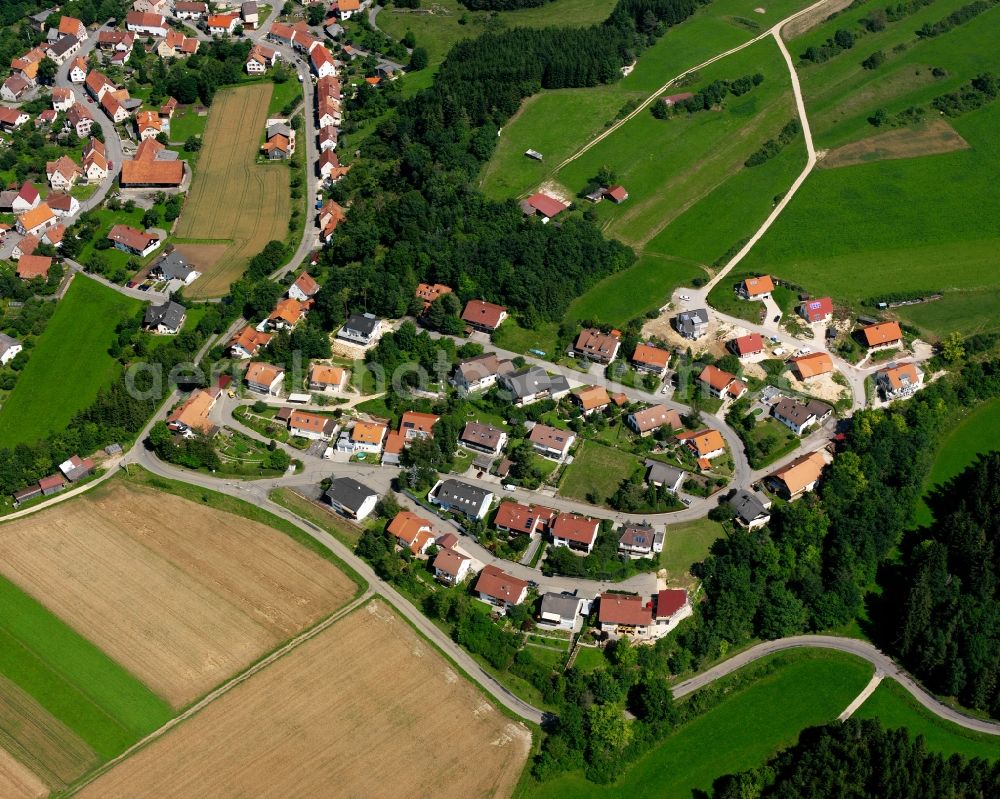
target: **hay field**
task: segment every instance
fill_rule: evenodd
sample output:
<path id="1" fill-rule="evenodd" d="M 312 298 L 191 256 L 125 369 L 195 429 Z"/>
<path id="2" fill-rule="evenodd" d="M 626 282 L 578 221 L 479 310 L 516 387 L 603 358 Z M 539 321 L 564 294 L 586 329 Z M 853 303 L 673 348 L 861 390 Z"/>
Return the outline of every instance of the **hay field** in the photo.
<path id="1" fill-rule="evenodd" d="M 48 795 L 48 790 L 41 780 L 4 750 L 0 749 L 0 795 L 9 799 L 39 799 Z"/>
<path id="2" fill-rule="evenodd" d="M 178 243 L 227 245 L 223 256 L 207 264 L 193 263 L 203 274 L 184 293 L 190 297 L 210 297 L 223 295 L 244 270 L 250 258 L 259 253 L 271 239 L 285 240 L 291 211 L 290 170 L 284 164 L 257 164 L 256 159 L 263 136 L 267 110 L 273 87 L 269 82 L 219 90 L 214 99 L 190 191 L 176 228 Z"/>
<path id="3" fill-rule="evenodd" d="M 529 753 L 530 731 L 498 712 L 484 697 L 383 604 L 373 600 L 239 686 L 149 746 L 93 782 L 77 795 L 82 799 L 185 799 L 192 796 L 211 796 L 217 799 L 244 797 L 509 797 Z"/>
<path id="4" fill-rule="evenodd" d="M 82 498 L 0 527 L 0 572 L 93 643 L 176 708 L 189 703 L 284 640 L 341 606 L 354 592 L 354 584 L 333 565 L 272 528 L 165 493 L 113 482 Z"/>

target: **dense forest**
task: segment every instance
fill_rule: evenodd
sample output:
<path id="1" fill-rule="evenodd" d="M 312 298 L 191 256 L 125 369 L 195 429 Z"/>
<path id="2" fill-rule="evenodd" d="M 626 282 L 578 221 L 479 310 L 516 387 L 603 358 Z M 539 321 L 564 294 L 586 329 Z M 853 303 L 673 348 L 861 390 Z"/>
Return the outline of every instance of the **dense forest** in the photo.
<path id="1" fill-rule="evenodd" d="M 977 799 L 1000 795 L 1000 763 L 990 764 L 979 758 L 971 760 L 959 755 L 948 757 L 928 751 L 922 737 L 912 738 L 906 729 L 886 730 L 875 720 L 851 720 L 803 730 L 796 745 L 778 754 L 761 767 L 719 778 L 713 786 L 712 799 L 834 799 L 867 799 L 871 797 L 892 797 L 896 799 L 928 799 L 932 797 L 948 797 L 952 799 Z"/>

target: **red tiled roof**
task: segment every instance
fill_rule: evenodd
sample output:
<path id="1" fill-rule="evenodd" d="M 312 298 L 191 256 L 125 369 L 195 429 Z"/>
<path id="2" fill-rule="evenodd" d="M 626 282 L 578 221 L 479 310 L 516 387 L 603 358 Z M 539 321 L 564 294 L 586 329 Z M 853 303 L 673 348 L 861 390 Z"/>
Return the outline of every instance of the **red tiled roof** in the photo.
<path id="1" fill-rule="evenodd" d="M 664 589 L 657 592 L 655 614 L 656 618 L 668 618 L 672 616 L 687 604 L 688 598 L 688 592 L 684 589 Z"/>
<path id="2" fill-rule="evenodd" d="M 756 332 L 734 339 L 732 343 L 738 355 L 742 355 L 755 354 L 763 350 L 764 346 L 763 339 L 761 335 Z"/>
<path id="3" fill-rule="evenodd" d="M 704 367 L 703 371 L 699 374 L 699 380 L 709 385 L 717 391 L 722 391 L 737 377 L 711 364 Z"/>
<path id="4" fill-rule="evenodd" d="M 552 523 L 551 530 L 552 536 L 588 545 L 592 544 L 596 538 L 600 524 L 599 520 L 568 513 L 560 513 Z"/>
<path id="5" fill-rule="evenodd" d="M 600 595 L 598 617 L 600 623 L 615 624 L 633 626 L 648 626 L 652 620 L 652 611 L 639 596 L 605 593 Z"/>
<path id="6" fill-rule="evenodd" d="M 37 277 L 46 278 L 53 261 L 51 257 L 27 254 L 22 256 L 17 262 L 16 275 L 23 280 L 30 280 Z"/>
<path id="7" fill-rule="evenodd" d="M 528 586 L 527 582 L 514 577 L 510 575 L 493 565 L 487 565 L 480 574 L 475 586 L 475 591 L 495 599 L 513 603 L 517 601 Z"/>
<path id="8" fill-rule="evenodd" d="M 761 294 L 772 292 L 775 288 L 771 276 L 765 275 L 764 276 L 748 278 L 744 280 L 744 287 L 748 296 L 755 296 Z"/>
<path id="9" fill-rule="evenodd" d="M 900 326 L 896 321 L 882 323 L 876 324 L 863 328 L 863 333 L 868 346 L 872 347 L 894 342 L 902 339 L 902 332 Z"/>
<path id="10" fill-rule="evenodd" d="M 543 193 L 536 193 L 527 198 L 526 203 L 536 211 L 546 217 L 551 218 L 556 216 L 569 207 L 557 199 Z"/>
<path id="11" fill-rule="evenodd" d="M 636 346 L 632 359 L 634 362 L 658 367 L 662 369 L 667 367 L 670 357 L 669 351 L 647 344 L 641 343 Z"/>
<path id="12" fill-rule="evenodd" d="M 820 320 L 833 313 L 833 306 L 831 298 L 827 297 L 808 300 L 803 303 L 803 307 L 806 317 L 810 320 Z"/>
<path id="13" fill-rule="evenodd" d="M 480 300 L 470 300 L 466 305 L 462 314 L 461 320 L 493 329 L 499 326 L 506 311 L 506 307 Z"/>

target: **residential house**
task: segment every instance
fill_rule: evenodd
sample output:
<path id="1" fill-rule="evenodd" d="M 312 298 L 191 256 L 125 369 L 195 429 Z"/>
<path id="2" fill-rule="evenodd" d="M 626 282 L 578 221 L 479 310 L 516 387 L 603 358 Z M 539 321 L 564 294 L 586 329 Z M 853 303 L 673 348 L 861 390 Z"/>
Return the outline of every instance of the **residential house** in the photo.
<path id="1" fill-rule="evenodd" d="M 116 224 L 110 230 L 107 237 L 117 249 L 141 257 L 145 257 L 154 251 L 160 246 L 161 242 L 157 235 L 141 231 L 130 226 L 122 224 Z"/>
<path id="2" fill-rule="evenodd" d="M 621 344 L 621 333 L 617 330 L 613 330 L 607 333 L 595 328 L 587 328 L 580 332 L 573 347 L 571 354 L 597 363 L 608 364 L 616 358 Z"/>
<path id="3" fill-rule="evenodd" d="M 533 445 L 536 452 L 557 461 L 562 461 L 568 454 L 576 438 L 574 433 L 539 423 L 535 423 L 530 432 L 528 439 Z"/>
<path id="4" fill-rule="evenodd" d="M 764 352 L 764 342 L 762 336 L 756 332 L 730 340 L 729 347 L 740 359 L 748 358 L 759 355 Z"/>
<path id="5" fill-rule="evenodd" d="M 62 112 L 66 111 L 76 103 L 76 98 L 72 89 L 59 87 L 54 87 L 51 93 L 51 99 L 53 110 Z"/>
<path id="6" fill-rule="evenodd" d="M 378 454 L 381 450 L 387 435 L 388 429 L 387 425 L 379 422 L 371 422 L 357 421 L 349 433 L 341 436 L 338 446 L 342 451 L 361 452 L 372 454 Z"/>
<path id="7" fill-rule="evenodd" d="M 57 217 L 46 203 L 42 202 L 34 208 L 22 214 L 17 218 L 16 227 L 17 231 L 23 235 L 39 236 L 49 228 L 57 224 Z"/>
<path id="8" fill-rule="evenodd" d="M 129 31 L 111 30 L 102 30 L 98 32 L 97 47 L 101 50 L 106 51 L 126 53 L 131 52 L 134 46 L 135 38 L 135 34 Z"/>
<path id="9" fill-rule="evenodd" d="M 274 66 L 279 56 L 278 51 L 260 44 L 255 44 L 249 52 L 245 66 L 247 73 L 253 75 L 259 75 L 263 74 L 270 68 Z"/>
<path id="10" fill-rule="evenodd" d="M 341 477 L 333 479 L 330 486 L 325 493 L 325 497 L 332 507 L 342 514 L 357 521 L 363 520 L 374 510 L 379 498 L 378 494 L 363 484 L 351 478 Z"/>
<path id="11" fill-rule="evenodd" d="M 677 440 L 685 444 L 700 461 L 706 462 L 725 454 L 725 440 L 717 429 L 705 429 L 700 431 L 683 433 L 676 436 Z"/>
<path id="12" fill-rule="evenodd" d="M 218 428 L 211 421 L 209 415 L 221 393 L 221 389 L 210 391 L 199 389 L 191 394 L 188 399 L 175 409 L 167 418 L 167 427 L 171 430 L 189 438 L 199 434 L 211 437 L 217 432 Z"/>
<path id="13" fill-rule="evenodd" d="M 677 493 L 682 486 L 687 476 L 687 472 L 671 465 L 655 460 L 645 460 L 646 470 L 645 480 L 648 484 L 664 488 L 673 493 Z"/>
<path id="14" fill-rule="evenodd" d="M 66 228 L 64 224 L 59 223 L 46 230 L 42 237 L 43 242 L 57 248 L 61 247 L 63 238 L 65 236 Z M 79 203 L 75 199 L 68 195 L 50 195 L 50 202 L 52 197 L 58 196 L 60 200 L 67 200 L 70 207 L 75 203 L 78 209 Z M 66 215 L 57 212 L 57 216 Z"/>
<path id="15" fill-rule="evenodd" d="M 277 22 L 273 22 L 266 35 L 268 39 L 287 46 L 291 46 L 295 33 L 295 29 L 291 26 Z"/>
<path id="16" fill-rule="evenodd" d="M 290 435 L 312 440 L 322 440 L 327 441 L 335 436 L 338 428 L 336 420 L 332 418 L 299 410 L 292 410 L 288 425 Z"/>
<path id="17" fill-rule="evenodd" d="M 336 69 L 334 59 L 329 50 L 324 46 L 320 44 L 312 48 L 309 54 L 310 67 L 317 77 L 324 77 L 336 75 Z"/>
<path id="18" fill-rule="evenodd" d="M 729 503 L 735 512 L 735 520 L 740 526 L 750 530 L 765 526 L 770 521 L 770 514 L 771 500 L 765 496 L 748 490 L 739 490 L 729 499 Z"/>
<path id="19" fill-rule="evenodd" d="M 88 35 L 86 27 L 79 19 L 64 15 L 60 19 L 57 30 L 61 36 L 72 35 L 80 42 L 88 40 Z"/>
<path id="20" fill-rule="evenodd" d="M 0 98 L 9 102 L 17 102 L 24 98 L 27 93 L 32 89 L 33 85 L 29 80 L 22 75 L 15 73 L 7 78 L 0 87 Z"/>
<path id="21" fill-rule="evenodd" d="M 85 146 L 83 152 L 83 172 L 85 182 L 89 184 L 99 183 L 108 177 L 109 165 L 106 156 L 105 144 L 96 138 L 91 138 Z"/>
<path id="22" fill-rule="evenodd" d="M 387 531 L 396 538 L 399 545 L 408 549 L 415 555 L 425 554 L 427 550 L 436 542 L 432 522 L 409 511 L 403 510 L 396 514 L 387 527 Z"/>
<path id="23" fill-rule="evenodd" d="M 428 498 L 431 503 L 440 506 L 443 510 L 460 513 L 470 518 L 481 519 L 486 517 L 494 498 L 493 493 L 485 489 L 453 479 L 446 479 L 437 483 L 429 494 Z"/>
<path id="24" fill-rule="evenodd" d="M 630 413 L 626 416 L 625 422 L 634 432 L 644 437 L 665 426 L 671 431 L 682 428 L 683 424 L 678 412 L 663 405 L 659 404 L 641 410 Z"/>
<path id="25" fill-rule="evenodd" d="M 95 467 L 94 461 L 90 458 L 81 458 L 75 454 L 59 465 L 59 469 L 67 480 L 71 483 L 76 482 L 92 474 Z"/>
<path id="26" fill-rule="evenodd" d="M 248 0 L 241 4 L 240 16 L 245 27 L 252 30 L 257 28 L 259 21 L 258 3 L 253 0 Z"/>
<path id="27" fill-rule="evenodd" d="M 207 26 L 210 34 L 214 36 L 231 35 L 235 32 L 236 27 L 240 24 L 240 18 L 238 14 L 232 13 L 224 14 L 212 14 L 207 17 Z"/>
<path id="28" fill-rule="evenodd" d="M 743 298 L 749 300 L 763 300 L 771 297 L 774 287 L 773 279 L 767 275 L 747 278 L 738 285 L 737 292 Z"/>
<path id="29" fill-rule="evenodd" d="M 69 78 L 72 83 L 77 84 L 82 84 L 86 79 L 89 69 L 86 60 L 81 57 L 77 57 L 72 63 L 69 73 Z"/>
<path id="30" fill-rule="evenodd" d="M 558 547 L 566 547 L 574 551 L 589 554 L 592 550 L 597 538 L 600 525 L 600 520 L 569 513 L 560 513 L 551 524 L 550 530 L 553 546 Z"/>
<path id="31" fill-rule="evenodd" d="M 618 546 L 618 552 L 632 558 L 639 558 L 648 557 L 655 553 L 659 553 L 663 551 L 664 533 L 655 531 L 651 525 L 635 523 L 626 523 L 622 528 Z"/>
<path id="32" fill-rule="evenodd" d="M 445 547 L 439 550 L 432 564 L 436 579 L 446 585 L 453 586 L 461 584 L 468 576 L 472 568 L 472 562 L 470 558 L 449 547 Z"/>
<path id="33" fill-rule="evenodd" d="M 812 426 L 820 424 L 832 414 L 832 407 L 817 400 L 811 400 L 807 403 L 791 398 L 785 397 L 773 406 L 772 413 L 776 419 L 799 436 Z"/>
<path id="34" fill-rule="evenodd" d="M 377 316 L 368 313 L 351 315 L 337 333 L 337 338 L 366 347 L 370 346 L 377 341 L 381 333 L 381 323 Z"/>
<path id="35" fill-rule="evenodd" d="M 896 321 L 873 324 L 862 328 L 862 336 L 870 352 L 884 349 L 897 348 L 903 346 L 902 330 Z"/>
<path id="36" fill-rule="evenodd" d="M 163 304 L 147 306 L 144 316 L 144 328 L 159 334 L 177 334 L 182 328 L 186 319 L 186 308 L 178 303 L 170 301 Z"/>
<path id="37" fill-rule="evenodd" d="M 641 597 L 634 595 L 611 593 L 602 593 L 598 601 L 598 621 L 601 631 L 610 638 L 627 637 L 637 640 L 648 639 L 652 622 L 652 609 Z"/>
<path id="38" fill-rule="evenodd" d="M 79 52 L 81 45 L 80 41 L 73 35 L 66 35 L 61 37 L 46 48 L 46 55 L 58 65 L 61 65 L 74 56 Z"/>
<path id="39" fill-rule="evenodd" d="M 168 0 L 135 0 L 132 4 L 132 8 L 136 12 L 164 15 L 169 11 L 169 4 Z"/>
<path id="40" fill-rule="evenodd" d="M 407 411 L 402 414 L 399 426 L 399 430 L 405 441 L 409 442 L 416 439 L 433 438 L 433 427 L 440 418 L 433 414 L 424 413 L 413 411 Z"/>
<path id="41" fill-rule="evenodd" d="M 673 317 L 672 322 L 675 329 L 682 337 L 692 340 L 700 338 L 706 334 L 709 321 L 708 310 L 703 308 L 689 311 L 685 311 Z"/>
<path id="42" fill-rule="evenodd" d="M 503 500 L 499 506 L 494 521 L 494 525 L 498 530 L 517 535 L 532 535 L 548 532 L 558 513 L 554 510 L 541 506 L 529 506 L 510 500 Z"/>
<path id="43" fill-rule="evenodd" d="M 179 20 L 185 20 L 190 19 L 195 20 L 199 20 L 208 16 L 208 6 L 206 2 L 190 2 L 186 0 L 175 0 L 173 7 L 173 16 Z"/>
<path id="44" fill-rule="evenodd" d="M 183 285 L 189 285 L 202 274 L 192 266 L 181 256 L 177 250 L 172 250 L 159 258 L 151 267 L 150 276 L 171 282 L 176 281 Z"/>
<path id="45" fill-rule="evenodd" d="M 507 309 L 503 306 L 481 300 L 470 300 L 466 305 L 461 316 L 462 320 L 472 328 L 492 334 L 508 316 Z"/>
<path id="46" fill-rule="evenodd" d="M 165 17 L 159 13 L 133 11 L 126 14 L 126 26 L 127 30 L 142 36 L 159 37 L 166 37 L 168 29 Z"/>
<path id="47" fill-rule="evenodd" d="M 287 160 L 295 153 L 295 132 L 285 119 L 274 119 L 268 121 L 265 137 L 265 143 L 260 147 L 266 158 L 270 160 Z"/>
<path id="48" fill-rule="evenodd" d="M 916 363 L 891 364 L 885 369 L 878 371 L 875 376 L 875 383 L 887 401 L 910 396 L 920 388 L 923 383 L 924 375 L 922 371 L 916 367 Z"/>
<path id="49" fill-rule="evenodd" d="M 739 399 L 747 390 L 747 386 L 734 375 L 711 364 L 704 367 L 698 379 L 708 390 L 712 396 L 722 399 Z"/>
<path id="50" fill-rule="evenodd" d="M 293 330 L 301 320 L 305 318 L 312 304 L 311 300 L 304 302 L 291 298 L 283 298 L 277 302 L 275 308 L 269 316 L 265 325 L 272 330 Z"/>
<path id="51" fill-rule="evenodd" d="M 177 153 L 166 149 L 162 144 L 154 139 L 146 139 L 139 144 L 133 159 L 124 161 L 119 179 L 122 188 L 178 188 L 182 184 L 185 173 L 184 161 L 177 158 Z"/>
<path id="52" fill-rule="evenodd" d="M 339 225 L 346 217 L 344 210 L 340 205 L 333 200 L 328 200 L 323 206 L 319 213 L 318 218 L 319 225 L 321 232 L 321 238 L 324 242 L 328 242 Z"/>
<path id="53" fill-rule="evenodd" d="M 507 433 L 493 426 L 476 422 L 467 422 L 459 438 L 459 443 L 468 448 L 494 455 L 498 455 L 505 448 L 508 438 Z"/>
<path id="54" fill-rule="evenodd" d="M 110 91 L 114 91 L 114 87 L 104 74 L 96 70 L 90 70 L 87 75 L 84 86 L 87 92 L 93 100 L 98 102 L 102 99 L 104 95 Z"/>
<path id="55" fill-rule="evenodd" d="M 330 11 L 335 14 L 341 20 L 347 20 L 355 13 L 359 12 L 360 8 L 360 0 L 335 0 L 330 6 Z"/>
<path id="56" fill-rule="evenodd" d="M 303 54 L 307 55 L 316 47 L 321 45 L 320 40 L 312 36 L 305 30 L 296 29 L 292 38 L 292 46 Z"/>
<path id="57" fill-rule="evenodd" d="M 631 358 L 631 362 L 637 371 L 652 373 L 662 378 L 667 370 L 671 355 L 667 350 L 640 342 L 636 347 Z"/>
<path id="58" fill-rule="evenodd" d="M 280 395 L 282 389 L 285 373 L 281 367 L 262 362 L 251 362 L 245 374 L 246 385 L 250 390 L 260 393 L 275 396 Z"/>
<path id="59" fill-rule="evenodd" d="M 586 599 L 575 594 L 566 592 L 561 593 L 547 592 L 541 599 L 539 618 L 539 627 L 575 632 L 581 628 L 583 616 L 589 612 L 589 604 Z"/>
<path id="60" fill-rule="evenodd" d="M 40 129 L 44 127 L 51 127 L 55 122 L 59 113 L 52 109 L 44 109 L 39 113 L 34 122 L 36 129 Z"/>
<path id="61" fill-rule="evenodd" d="M 515 367 L 510 360 L 500 360 L 494 353 L 490 353 L 459 361 L 451 382 L 461 391 L 468 393 L 487 389 L 495 385 L 500 376 L 514 371 Z"/>
<path id="62" fill-rule="evenodd" d="M 38 67 L 41 62 L 46 56 L 46 51 L 41 47 L 35 47 L 20 57 L 12 59 L 11 64 L 12 73 L 20 75 L 26 79 L 34 85 L 36 82 L 38 71 Z"/>
<path id="63" fill-rule="evenodd" d="M 588 416 L 593 413 L 603 411 L 611 404 L 611 400 L 605 388 L 600 386 L 584 386 L 574 391 L 571 395 L 574 401 L 580 408 L 584 416 Z"/>
<path id="64" fill-rule="evenodd" d="M 81 168 L 68 156 L 62 155 L 55 161 L 47 162 L 46 167 L 47 178 L 51 188 L 56 191 L 65 191 L 74 186 L 78 179 L 84 177 Z"/>
<path id="65" fill-rule="evenodd" d="M 26 181 L 17 191 L 4 192 L 0 201 L 0 210 L 17 214 L 23 213 L 37 207 L 41 201 L 40 194 L 30 181 Z"/>
<path id="66" fill-rule="evenodd" d="M 23 346 L 19 341 L 4 333 L 0 332 L 0 365 L 6 366 L 11 361 L 23 350 Z"/>
<path id="67" fill-rule="evenodd" d="M 658 638 L 675 628 L 683 619 L 692 615 L 693 611 L 687 590 L 683 589 L 662 589 L 654 596 L 653 623 L 653 636 Z"/>
<path id="68" fill-rule="evenodd" d="M 811 323 L 822 322 L 827 320 L 832 316 L 833 310 L 832 298 L 826 297 L 803 301 L 798 307 L 798 312 L 805 320 Z"/>
<path id="69" fill-rule="evenodd" d="M 106 114 L 115 124 L 120 124 L 129 118 L 130 114 L 127 107 L 123 104 L 115 92 L 108 91 L 104 93 L 99 103 Z"/>
<path id="70" fill-rule="evenodd" d="M 399 465 L 401 456 L 406 443 L 404 436 L 399 431 L 390 430 L 386 437 L 381 459 L 381 463 L 385 465 Z"/>
<path id="71" fill-rule="evenodd" d="M 19 268 L 17 274 L 23 279 L 31 279 L 34 275 L 29 275 L 21 269 L 21 261 L 33 255 L 39 245 L 40 241 L 39 237 L 28 235 L 22 237 L 20 241 L 15 244 L 11 254 L 11 260 L 17 261 Z M 51 265 L 51 258 L 48 264 Z M 46 274 L 49 268 L 46 267 Z"/>
<path id="72" fill-rule="evenodd" d="M 28 122 L 30 118 L 29 114 L 19 109 L 10 108 L 5 106 L 0 106 L 0 129 L 8 132 L 12 132 L 23 125 Z"/>
<path id="73" fill-rule="evenodd" d="M 480 573 L 473 589 L 479 599 L 497 608 L 500 612 L 505 613 L 510 607 L 521 604 L 527 597 L 529 583 L 516 578 L 493 565 L 486 565 Z"/>
<path id="74" fill-rule="evenodd" d="M 543 223 L 547 223 L 551 219 L 566 210 L 569 206 L 557 199 L 543 193 L 536 193 L 521 201 L 520 204 L 522 211 L 526 216 L 539 215 L 542 219 Z"/>
<path id="75" fill-rule="evenodd" d="M 569 393 L 570 389 L 569 383 L 562 374 L 550 375 L 541 368 L 536 366 L 530 366 L 522 370 L 503 373 L 499 375 L 499 382 L 511 394 L 511 401 L 519 407 L 523 407 L 543 399 L 550 399 L 557 400 Z"/>
<path id="76" fill-rule="evenodd" d="M 306 302 L 316 295 L 320 289 L 319 285 L 308 272 L 303 271 L 290 286 L 287 292 L 288 297 L 302 302 Z"/>
<path id="77" fill-rule="evenodd" d="M 417 288 L 415 294 L 416 298 L 422 301 L 424 312 L 433 304 L 433 302 L 443 295 L 452 293 L 452 289 L 448 286 L 440 284 L 432 284 L 420 283 Z"/>
<path id="78" fill-rule="evenodd" d="M 270 333 L 258 331 L 251 325 L 247 325 L 230 341 L 228 346 L 230 354 L 234 357 L 245 360 L 255 357 L 261 348 L 266 347 L 272 338 Z"/>
<path id="79" fill-rule="evenodd" d="M 767 483 L 781 496 L 790 501 L 798 498 L 803 494 L 814 490 L 826 465 L 826 460 L 822 451 L 815 451 L 798 458 L 777 470 L 766 478 Z"/>
<path id="80" fill-rule="evenodd" d="M 184 57 L 195 54 L 199 47 L 199 40 L 194 37 L 186 37 L 180 32 L 172 29 L 167 32 L 165 37 L 157 46 L 157 54 L 162 58 L 173 58 Z"/>
<path id="81" fill-rule="evenodd" d="M 833 362 L 831 356 L 825 352 L 818 352 L 804 355 L 792 359 L 791 362 L 800 379 L 805 380 L 833 372 Z"/>
<path id="82" fill-rule="evenodd" d="M 320 149 L 320 176 L 325 180 L 331 180 L 335 171 L 340 168 L 339 158 L 333 152 L 337 145 L 339 137 L 339 131 L 333 122 L 320 126 L 318 137 Z"/>
<path id="83" fill-rule="evenodd" d="M 73 130 L 78 137 L 82 138 L 90 135 L 94 123 L 94 119 L 86 108 L 80 103 L 76 103 L 67 110 L 64 124 L 64 128 Z"/>
<path id="84" fill-rule="evenodd" d="M 339 392 L 345 387 L 347 374 L 346 370 L 338 366 L 319 364 L 313 364 L 310 369 L 308 383 L 310 391 Z"/>

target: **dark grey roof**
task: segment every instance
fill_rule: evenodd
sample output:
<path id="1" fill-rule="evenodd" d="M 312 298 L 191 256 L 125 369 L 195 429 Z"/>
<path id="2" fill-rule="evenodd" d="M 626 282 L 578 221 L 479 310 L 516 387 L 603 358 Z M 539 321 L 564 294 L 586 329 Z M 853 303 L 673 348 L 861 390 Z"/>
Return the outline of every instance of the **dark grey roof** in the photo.
<path id="1" fill-rule="evenodd" d="M 543 595 L 540 608 L 540 613 L 557 615 L 562 619 L 570 620 L 575 619 L 580 609 L 581 598 L 570 594 L 549 592 Z"/>
<path id="2" fill-rule="evenodd" d="M 780 400 L 774 407 L 774 412 L 775 416 L 779 416 L 798 426 L 804 424 L 810 417 L 815 415 L 811 412 L 810 406 L 795 399 L 786 397 Z"/>
<path id="3" fill-rule="evenodd" d="M 191 273 L 197 271 L 175 250 L 165 255 L 154 265 L 153 269 L 160 271 L 167 280 L 177 279 L 186 281 Z"/>
<path id="4" fill-rule="evenodd" d="M 290 139 L 292 135 L 292 131 L 290 127 L 283 123 L 273 123 L 267 127 L 266 134 L 266 138 L 269 139 L 276 135 L 284 135 L 285 137 Z"/>
<path id="5" fill-rule="evenodd" d="M 435 495 L 439 502 L 452 506 L 475 508 L 480 507 L 490 492 L 482 488 L 452 479 L 442 481 Z"/>
<path id="6" fill-rule="evenodd" d="M 547 390 L 552 394 L 569 390 L 569 385 L 565 377 L 561 375 L 550 375 L 538 366 L 530 366 L 523 370 L 506 375 L 504 381 L 517 399 L 540 393 Z"/>
<path id="7" fill-rule="evenodd" d="M 328 36 L 332 38 L 336 38 L 344 33 L 344 29 L 341 25 L 336 23 L 332 23 L 324 29 Z"/>
<path id="8" fill-rule="evenodd" d="M 467 442 L 489 447 L 494 448 L 499 444 L 503 431 L 490 425 L 484 424 L 477 422 L 468 422 L 465 426 L 461 435 L 460 440 Z"/>
<path id="9" fill-rule="evenodd" d="M 356 512 L 369 497 L 377 496 L 376 492 L 352 478 L 343 477 L 334 479 L 325 494 L 331 501 L 339 506 Z"/>
<path id="10" fill-rule="evenodd" d="M 378 318 L 371 314 L 357 314 L 351 315 L 343 325 L 343 329 L 360 334 L 365 337 L 370 337 L 374 332 L 379 322 Z"/>
<path id="11" fill-rule="evenodd" d="M 162 325 L 170 329 L 179 329 L 182 323 L 186 311 L 185 307 L 173 301 L 168 302 L 158 306 L 152 306 L 147 307 L 144 320 L 146 326 Z"/>
<path id="12" fill-rule="evenodd" d="M 685 311 L 679 314 L 675 318 L 675 327 L 683 335 L 689 333 L 693 333 L 698 325 L 708 324 L 708 314 L 707 309 L 695 309 L 690 311 Z"/>
<path id="13" fill-rule="evenodd" d="M 768 505 L 756 494 L 745 490 L 740 490 L 728 502 L 736 511 L 738 517 L 747 524 L 767 514 L 767 509 Z"/>
<path id="14" fill-rule="evenodd" d="M 20 342 L 14 338 L 4 333 L 0 332 L 0 355 L 1 355 L 14 346 L 20 345 Z"/>
<path id="15" fill-rule="evenodd" d="M 685 474 L 684 470 L 675 467 L 655 460 L 647 460 L 645 463 L 647 470 L 646 478 L 647 482 L 655 482 L 670 486 L 676 485 L 678 481 L 683 478 Z"/>
<path id="16" fill-rule="evenodd" d="M 13 202 L 19 195 L 19 190 L 7 190 L 0 192 L 0 211 L 11 211 Z"/>
<path id="17" fill-rule="evenodd" d="M 48 48 L 55 56 L 60 56 L 68 52 L 73 47 L 79 43 L 77 37 L 71 34 L 68 34 L 63 36 Z"/>

